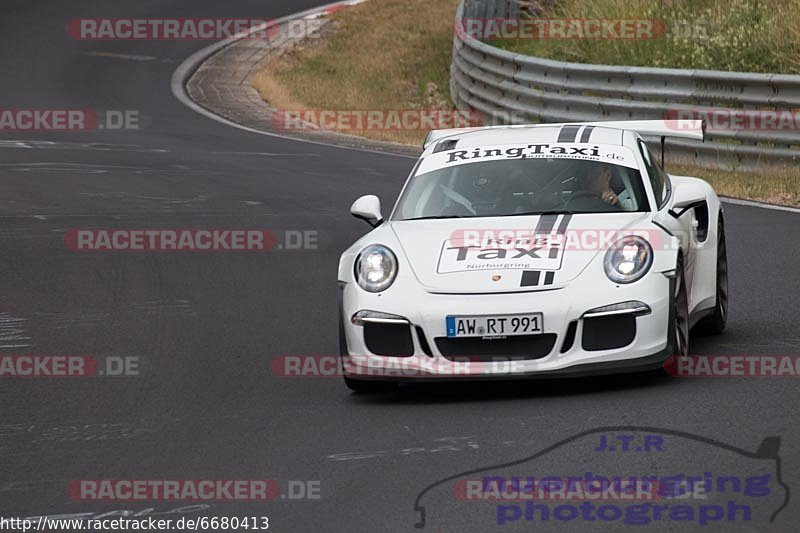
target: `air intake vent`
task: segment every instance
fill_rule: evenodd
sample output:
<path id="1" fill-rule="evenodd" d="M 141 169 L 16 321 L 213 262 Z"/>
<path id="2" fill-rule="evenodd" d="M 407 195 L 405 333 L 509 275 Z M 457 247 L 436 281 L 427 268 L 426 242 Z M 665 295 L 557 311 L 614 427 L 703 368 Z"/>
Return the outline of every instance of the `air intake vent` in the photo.
<path id="1" fill-rule="evenodd" d="M 423 329 L 419 326 L 415 326 L 416 331 L 418 339 L 419 339 L 420 345 L 424 353 L 428 356 L 432 356 L 431 350 L 424 333 Z"/>
<path id="2" fill-rule="evenodd" d="M 411 357 L 414 353 L 414 349 L 410 326 L 406 324 L 365 323 L 364 328 L 364 338 L 366 346 L 371 353 L 382 356 L 405 357 Z"/>
<path id="3" fill-rule="evenodd" d="M 636 333 L 636 317 L 629 314 L 584 319 L 582 346 L 585 351 L 598 351 L 623 348 L 634 341 Z"/>
<path id="4" fill-rule="evenodd" d="M 560 353 L 565 353 L 571 349 L 574 343 L 577 327 L 577 321 L 571 321 L 568 327 Z"/>
<path id="5" fill-rule="evenodd" d="M 458 143 L 458 139 L 448 139 L 442 141 L 438 143 L 436 147 L 434 148 L 433 153 L 437 153 L 440 152 L 454 149 Z"/>

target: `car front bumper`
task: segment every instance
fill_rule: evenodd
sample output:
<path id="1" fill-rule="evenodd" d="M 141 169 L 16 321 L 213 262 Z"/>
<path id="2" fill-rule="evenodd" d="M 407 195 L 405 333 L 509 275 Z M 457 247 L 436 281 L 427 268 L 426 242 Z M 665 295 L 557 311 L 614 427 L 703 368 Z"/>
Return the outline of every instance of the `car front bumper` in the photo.
<path id="1" fill-rule="evenodd" d="M 375 294 L 365 292 L 354 283 L 340 283 L 340 293 L 343 368 L 347 376 L 365 379 L 392 379 L 401 380 L 542 377 L 618 373 L 658 368 L 669 355 L 668 328 L 672 289 L 670 275 L 652 272 L 641 280 L 629 285 L 616 285 L 605 279 L 585 279 L 551 290 L 493 294 L 438 294 L 429 292 L 417 284 L 404 283 L 402 289 Z M 525 353 L 525 345 L 514 345 L 513 353 L 503 354 L 495 343 L 503 339 L 479 339 L 463 343 L 466 349 L 456 355 L 452 343 L 447 342 L 446 319 L 448 315 L 464 316 L 522 314 L 536 312 L 543 313 L 543 336 L 528 336 L 532 353 Z M 374 352 L 376 329 L 371 329 L 372 343 L 366 336 L 368 325 L 356 325 L 350 320 L 359 310 L 385 313 L 406 321 L 394 320 L 394 330 L 383 328 L 377 331 L 407 332 L 408 337 L 399 353 L 381 356 Z M 586 318 L 587 311 L 627 301 L 638 301 L 649 307 L 649 312 L 618 321 L 596 322 L 596 318 Z M 586 336 L 597 336 L 598 330 L 613 343 L 615 335 L 625 335 L 624 345 L 602 350 Z M 632 333 L 621 324 L 634 324 Z M 383 335 L 384 345 L 393 343 Z"/>

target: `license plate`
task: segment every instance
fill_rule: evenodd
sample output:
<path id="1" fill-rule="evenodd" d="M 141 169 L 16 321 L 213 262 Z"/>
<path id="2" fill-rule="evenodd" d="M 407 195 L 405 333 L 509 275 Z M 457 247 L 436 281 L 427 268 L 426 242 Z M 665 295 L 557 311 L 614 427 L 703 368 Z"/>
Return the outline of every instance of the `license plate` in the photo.
<path id="1" fill-rule="evenodd" d="M 543 313 L 530 313 L 530 314 L 470 316 L 446 316 L 446 322 L 447 336 L 451 338 L 462 337 L 484 337 L 528 335 L 543 333 Z"/>

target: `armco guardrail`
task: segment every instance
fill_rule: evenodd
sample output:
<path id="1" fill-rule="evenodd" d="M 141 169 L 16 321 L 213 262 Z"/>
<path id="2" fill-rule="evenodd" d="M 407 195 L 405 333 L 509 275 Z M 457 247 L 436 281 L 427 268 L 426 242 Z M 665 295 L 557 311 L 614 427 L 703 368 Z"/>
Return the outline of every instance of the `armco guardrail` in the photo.
<path id="1" fill-rule="evenodd" d="M 699 111 L 713 109 L 722 114 L 742 114 L 741 127 L 710 128 L 705 142 L 669 140 L 667 144 L 670 153 L 703 166 L 753 168 L 765 165 L 800 163 L 800 114 L 793 111 L 800 108 L 800 76 L 714 71 L 610 66 L 555 61 L 507 52 L 456 30 L 455 34 L 450 86 L 452 98 L 458 109 L 477 109 L 493 123 L 558 122 L 678 118 L 696 118 Z M 521 11 L 516 0 L 461 0 L 456 17 L 456 29 L 466 19 L 518 18 Z M 763 125 L 765 110 L 794 115 L 798 123 L 771 128 L 742 126 L 752 122 Z"/>

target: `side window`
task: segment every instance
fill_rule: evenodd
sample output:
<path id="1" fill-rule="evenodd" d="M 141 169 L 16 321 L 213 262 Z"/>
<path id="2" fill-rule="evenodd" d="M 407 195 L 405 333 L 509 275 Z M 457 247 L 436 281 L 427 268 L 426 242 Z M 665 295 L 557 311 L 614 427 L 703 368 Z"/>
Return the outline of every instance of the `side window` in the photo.
<path id="1" fill-rule="evenodd" d="M 654 158 L 644 142 L 640 139 L 638 142 L 640 151 L 649 177 L 656 201 L 659 208 L 663 207 L 668 196 L 667 182 L 667 178 L 666 174 Z"/>

